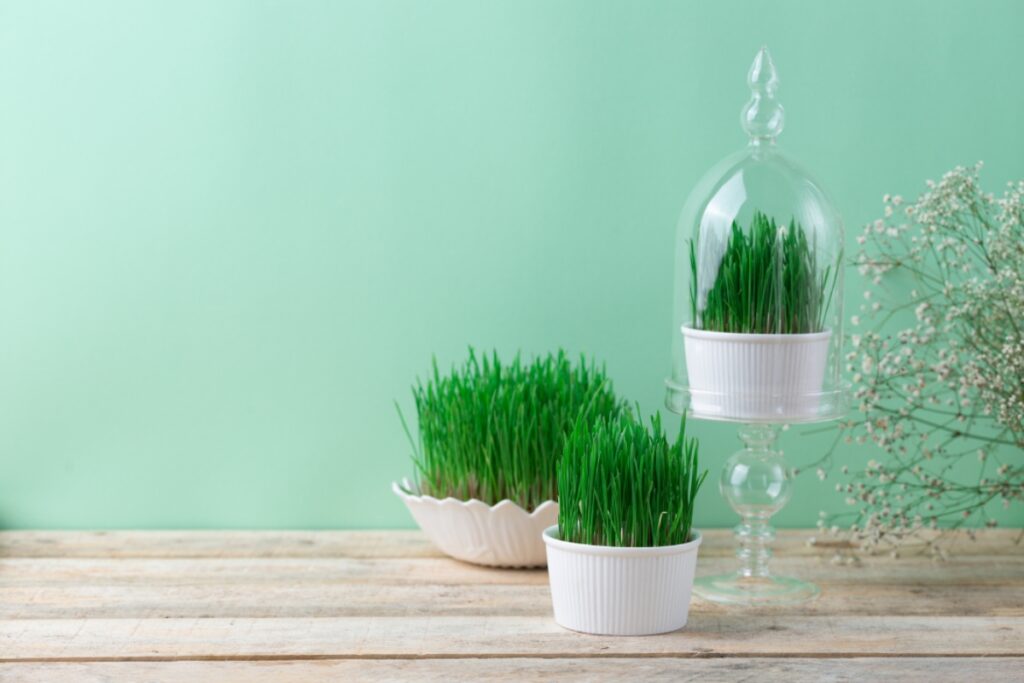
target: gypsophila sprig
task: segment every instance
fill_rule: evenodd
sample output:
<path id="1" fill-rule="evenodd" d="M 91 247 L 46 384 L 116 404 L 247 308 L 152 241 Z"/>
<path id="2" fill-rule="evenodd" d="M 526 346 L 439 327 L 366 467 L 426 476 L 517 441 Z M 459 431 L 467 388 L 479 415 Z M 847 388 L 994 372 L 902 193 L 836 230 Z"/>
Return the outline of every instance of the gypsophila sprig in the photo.
<path id="1" fill-rule="evenodd" d="M 1005 507 L 1024 501 L 1024 217 L 1024 182 L 1012 183 L 1000 199 L 982 190 L 978 182 L 979 164 L 973 168 L 956 167 L 908 206 L 899 196 L 884 196 L 884 217 L 864 227 L 856 264 L 868 282 L 861 311 L 851 322 L 867 329 L 855 330 L 847 360 L 860 417 L 842 425 L 847 443 L 872 444 L 882 455 L 837 488 L 854 509 L 852 529 L 858 540 L 869 549 L 894 548 L 916 539 L 939 555 L 944 552 L 934 533 L 921 533 L 931 527 L 958 527 L 969 521 L 995 526 L 986 509 L 990 501 L 1000 501 Z M 968 477 L 954 465 L 967 459 L 978 465 Z"/>
<path id="2" fill-rule="evenodd" d="M 697 245 L 690 241 L 691 290 L 691 318 L 701 330 L 740 333 L 790 334 L 822 332 L 825 328 L 825 320 L 841 257 L 819 272 L 816 252 L 803 227 L 792 220 L 787 227 L 756 211 L 747 232 L 734 221 L 713 281 L 702 302 L 698 290 L 698 270 Z"/>
<path id="3" fill-rule="evenodd" d="M 697 440 L 685 436 L 685 417 L 681 423 L 678 438 L 670 444 L 662 428 L 659 414 L 653 415 L 649 428 L 628 411 L 619 418 L 601 417 L 595 421 L 579 420 L 567 441 L 558 474 L 559 498 L 559 537 L 569 542 L 608 546 L 649 547 L 681 544 L 690 540 L 696 494 L 708 473 L 699 471 Z"/>
<path id="4" fill-rule="evenodd" d="M 412 387 L 418 418 L 419 441 L 414 440 L 399 409 L 400 417 L 413 448 L 420 492 L 437 498 L 478 499 L 491 506 L 507 498 L 529 511 L 557 496 L 557 465 L 567 436 L 579 419 L 617 418 L 623 408 L 604 369 L 582 357 L 575 363 L 562 351 L 524 363 L 518 354 L 509 364 L 502 364 L 496 353 L 480 357 L 470 348 L 468 362 L 442 375 L 435 360 L 431 378 Z"/>

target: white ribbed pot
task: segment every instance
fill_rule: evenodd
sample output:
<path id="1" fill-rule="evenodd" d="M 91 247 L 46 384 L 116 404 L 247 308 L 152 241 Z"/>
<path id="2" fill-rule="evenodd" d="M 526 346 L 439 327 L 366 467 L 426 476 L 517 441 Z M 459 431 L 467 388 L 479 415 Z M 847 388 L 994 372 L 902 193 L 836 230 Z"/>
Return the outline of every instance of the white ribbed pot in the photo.
<path id="1" fill-rule="evenodd" d="M 691 400 L 690 406 L 694 415 L 707 418 L 760 421 L 803 420 L 813 418 L 819 413 L 831 331 L 802 334 L 757 334 L 731 333 L 700 330 L 683 325 L 682 332 L 684 337 L 686 364 Z"/>
<path id="2" fill-rule="evenodd" d="M 547 500 L 530 513 L 508 499 L 491 506 L 477 499 L 462 501 L 450 497 L 441 500 L 428 495 L 420 495 L 414 486 L 406 479 L 400 484 L 393 481 L 392 490 L 406 505 L 419 527 L 442 552 L 458 560 L 487 566 L 517 568 L 543 567 L 546 562 L 545 548 L 541 538 L 544 529 L 558 521 L 558 503 Z"/>
<path id="3" fill-rule="evenodd" d="M 590 634 L 632 636 L 657 634 L 681 629 L 687 621 L 701 535 L 694 529 L 691 541 L 679 545 L 655 547 L 618 547 L 587 545 L 560 540 L 556 525 L 544 530 L 543 539 L 547 547 L 548 570 L 555 621 L 565 628 Z"/>

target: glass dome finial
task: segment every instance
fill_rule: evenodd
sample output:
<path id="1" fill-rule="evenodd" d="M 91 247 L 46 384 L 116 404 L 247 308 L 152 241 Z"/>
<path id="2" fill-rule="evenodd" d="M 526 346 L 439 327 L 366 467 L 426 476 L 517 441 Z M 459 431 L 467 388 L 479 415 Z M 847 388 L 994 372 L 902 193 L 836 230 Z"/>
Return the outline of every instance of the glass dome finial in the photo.
<path id="1" fill-rule="evenodd" d="M 779 82 L 777 71 L 766 46 L 762 46 L 755 57 L 748 74 L 748 84 L 751 90 L 751 97 L 741 113 L 741 125 L 750 137 L 752 145 L 766 141 L 770 143 L 782 132 L 784 124 L 784 109 L 777 99 L 776 94 Z"/>

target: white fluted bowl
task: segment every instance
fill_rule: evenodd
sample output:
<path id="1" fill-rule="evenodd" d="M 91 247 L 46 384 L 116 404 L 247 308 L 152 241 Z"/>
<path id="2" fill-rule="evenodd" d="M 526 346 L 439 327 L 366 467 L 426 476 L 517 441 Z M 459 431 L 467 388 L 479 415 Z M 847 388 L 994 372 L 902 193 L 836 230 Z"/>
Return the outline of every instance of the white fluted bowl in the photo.
<path id="1" fill-rule="evenodd" d="M 515 568 L 544 567 L 547 561 L 542 534 L 546 528 L 557 522 L 558 504 L 553 501 L 545 501 L 532 512 L 528 512 L 517 504 L 507 499 L 491 506 L 477 499 L 462 501 L 450 497 L 440 500 L 428 495 L 419 495 L 407 479 L 400 484 L 393 481 L 392 490 L 406 505 L 419 527 L 442 552 L 456 559 L 480 565 Z"/>
<path id="2" fill-rule="evenodd" d="M 580 544 L 560 540 L 557 525 L 545 530 L 543 536 L 547 549 L 549 578 L 555 621 L 565 628 L 590 634 L 632 636 L 664 633 L 682 628 L 687 621 L 701 535 L 696 529 L 692 533 L 692 540 L 684 544 L 655 547 L 617 547 Z"/>
<path id="3" fill-rule="evenodd" d="M 803 421 L 815 418 L 821 410 L 823 382 L 827 363 L 831 331 L 802 334 L 757 334 L 731 333 L 701 330 L 683 325 L 687 373 L 693 414 L 704 418 L 758 421 Z"/>

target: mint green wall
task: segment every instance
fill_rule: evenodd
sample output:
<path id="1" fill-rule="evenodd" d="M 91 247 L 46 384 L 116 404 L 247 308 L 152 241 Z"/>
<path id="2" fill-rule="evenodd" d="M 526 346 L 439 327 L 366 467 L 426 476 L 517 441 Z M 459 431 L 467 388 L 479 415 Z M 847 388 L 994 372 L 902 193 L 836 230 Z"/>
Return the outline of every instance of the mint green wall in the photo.
<path id="1" fill-rule="evenodd" d="M 620 390 L 650 410 L 660 405 L 668 352 L 675 220 L 688 191 L 707 166 L 744 143 L 738 124 L 748 66 L 760 44 L 769 44 L 781 74 L 788 124 L 781 142 L 831 189 L 852 230 L 878 214 L 883 192 L 915 194 L 924 181 L 959 163 L 988 162 L 982 179 L 994 190 L 1024 174 L 1023 2 L 510 2 L 340 2 L 0 2 L 0 527 L 392 527 L 412 524 L 387 484 L 408 471 L 407 448 L 392 406 L 435 352 L 444 365 L 463 356 L 466 345 L 535 352 L 562 346 L 604 358 Z M 821 506 L 842 507 L 831 483 L 802 478 L 794 502 L 777 518 L 782 525 L 812 525 Z M 695 423 L 707 463 L 716 471 L 736 443 L 731 429 Z M 830 435 L 804 436 L 794 428 L 782 440 L 794 463 L 811 460 Z M 703 496 L 699 525 L 725 525 L 733 519 L 712 485 Z M 853 448 L 839 452 L 843 462 L 862 463 L 875 453 Z M 848 300 L 858 301 L 857 280 L 850 277 Z"/>

